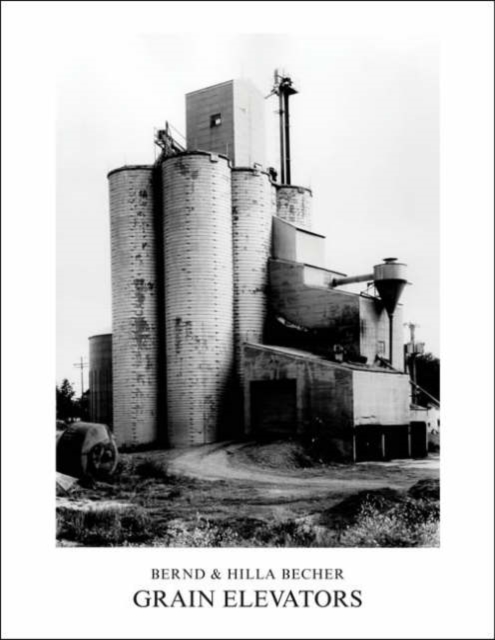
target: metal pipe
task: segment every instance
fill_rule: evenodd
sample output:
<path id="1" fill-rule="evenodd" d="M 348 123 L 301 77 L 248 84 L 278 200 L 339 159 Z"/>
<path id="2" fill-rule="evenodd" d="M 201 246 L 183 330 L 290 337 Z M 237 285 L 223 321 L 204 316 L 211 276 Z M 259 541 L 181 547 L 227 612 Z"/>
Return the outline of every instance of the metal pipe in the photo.
<path id="1" fill-rule="evenodd" d="M 389 354 L 390 364 L 393 365 L 393 314 L 389 314 Z"/>
<path id="2" fill-rule="evenodd" d="M 291 167 L 290 150 L 289 109 L 289 95 L 288 91 L 283 91 L 284 101 L 284 110 L 285 132 L 285 161 L 286 165 L 285 170 L 286 184 L 291 184 Z"/>
<path id="3" fill-rule="evenodd" d="M 331 288 L 347 284 L 357 283 L 362 282 L 371 281 L 375 278 L 373 274 L 365 274 L 363 275 L 355 276 L 339 278 L 334 278 L 331 282 Z"/>
<path id="4" fill-rule="evenodd" d="M 285 150 L 284 127 L 284 100 L 283 95 L 281 90 L 279 93 L 279 104 L 280 126 L 280 158 L 281 180 L 281 184 L 285 184 Z"/>

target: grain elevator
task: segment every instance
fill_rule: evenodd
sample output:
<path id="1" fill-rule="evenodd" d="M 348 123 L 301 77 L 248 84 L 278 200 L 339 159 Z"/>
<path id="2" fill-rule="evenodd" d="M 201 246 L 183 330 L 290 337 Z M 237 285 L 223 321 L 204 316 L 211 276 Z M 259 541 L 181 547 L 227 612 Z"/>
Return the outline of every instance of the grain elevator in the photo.
<path id="1" fill-rule="evenodd" d="M 161 152 L 153 166 L 122 166 L 109 173 L 112 279 L 112 321 L 113 429 L 119 446 L 153 445 L 183 447 L 248 436 L 306 437 L 318 440 L 331 457 L 350 460 L 404 456 L 424 451 L 424 433 L 409 423 L 409 382 L 403 371 L 401 307 L 397 300 L 406 283 L 405 266 L 390 257 L 365 274 L 349 277 L 325 265 L 325 237 L 312 228 L 313 192 L 305 186 L 291 184 L 288 98 L 296 92 L 290 80 L 276 75 L 281 117 L 281 181 L 265 159 L 264 97 L 248 80 L 234 80 L 186 94 L 186 145 L 176 142 L 168 126 L 155 135 Z M 353 282 L 367 283 L 363 292 L 353 293 L 341 287 Z"/>

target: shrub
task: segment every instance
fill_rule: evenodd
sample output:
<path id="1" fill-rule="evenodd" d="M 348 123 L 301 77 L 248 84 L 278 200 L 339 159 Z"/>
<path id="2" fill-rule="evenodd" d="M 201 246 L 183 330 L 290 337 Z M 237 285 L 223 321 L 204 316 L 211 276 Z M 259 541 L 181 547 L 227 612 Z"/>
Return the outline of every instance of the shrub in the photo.
<path id="1" fill-rule="evenodd" d="M 399 504 L 407 499 L 405 494 L 396 490 L 387 487 L 374 490 L 366 490 L 358 492 L 349 496 L 339 503 L 329 509 L 322 511 L 318 520 L 318 524 L 329 527 L 340 529 L 346 527 L 350 524 L 354 523 L 359 517 L 364 506 L 372 507 L 378 512 L 384 512 Z"/>
<path id="2" fill-rule="evenodd" d="M 413 498 L 417 499 L 438 501 L 440 498 L 440 483 L 438 479 L 429 478 L 421 480 L 416 483 L 409 489 L 408 494 Z"/>
<path id="3" fill-rule="evenodd" d="M 346 528 L 341 535 L 338 546 L 351 547 L 398 547 L 439 546 L 439 503 L 409 500 L 382 512 L 375 506 L 367 503 L 363 506 L 355 523 Z"/>

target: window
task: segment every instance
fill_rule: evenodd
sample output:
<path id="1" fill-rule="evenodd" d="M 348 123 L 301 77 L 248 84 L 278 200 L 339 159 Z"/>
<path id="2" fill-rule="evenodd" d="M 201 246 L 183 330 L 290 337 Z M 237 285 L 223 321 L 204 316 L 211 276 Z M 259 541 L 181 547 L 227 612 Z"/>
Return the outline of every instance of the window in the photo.
<path id="1" fill-rule="evenodd" d="M 378 354 L 385 354 L 385 341 L 378 341 L 378 346 L 377 344 L 378 349 L 377 350 Z"/>
<path id="2" fill-rule="evenodd" d="M 210 117 L 210 126 L 211 128 L 220 126 L 222 122 L 221 115 L 222 114 L 215 114 Z"/>

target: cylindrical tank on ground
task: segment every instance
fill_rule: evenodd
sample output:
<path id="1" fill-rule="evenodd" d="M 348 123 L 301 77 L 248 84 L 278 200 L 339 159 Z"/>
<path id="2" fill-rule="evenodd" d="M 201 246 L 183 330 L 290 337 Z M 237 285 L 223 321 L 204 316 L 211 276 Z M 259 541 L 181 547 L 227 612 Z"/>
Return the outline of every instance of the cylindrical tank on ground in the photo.
<path id="1" fill-rule="evenodd" d="M 169 445 L 182 446 L 208 443 L 217 440 L 225 406 L 233 376 L 233 280 L 231 190 L 231 169 L 227 158 L 204 152 L 188 152 L 165 159 L 162 166 L 164 222 L 165 301 L 165 323 L 167 363 L 167 418 Z"/>
<path id="2" fill-rule="evenodd" d="M 158 342 L 159 336 L 158 319 L 160 294 L 157 282 L 153 166 L 125 166 L 109 173 L 112 277 L 112 313 L 113 335 L 112 345 L 113 375 L 113 427 L 118 445 L 137 445 L 155 442 L 158 437 L 158 377 Z"/>
<path id="3" fill-rule="evenodd" d="M 89 337 L 89 409 L 91 422 L 112 425 L 112 333 L 105 333 Z"/>
<path id="4" fill-rule="evenodd" d="M 312 224 L 312 193 L 310 189 L 303 187 L 291 185 L 281 185 L 277 187 L 277 214 L 280 218 L 297 226 L 303 227 L 310 230 Z"/>
<path id="5" fill-rule="evenodd" d="M 271 249 L 272 209 L 272 186 L 268 174 L 258 169 L 239 167 L 232 170 L 233 251 L 234 259 L 234 323 L 236 372 L 238 381 L 242 382 L 242 342 L 262 342 L 267 302 L 268 265 Z"/>
<path id="6" fill-rule="evenodd" d="M 77 422 L 68 426 L 57 439 L 56 448 L 56 468 L 58 472 L 78 478 L 90 477 L 104 479 L 115 471 L 118 461 L 118 452 L 113 435 L 107 425 L 82 422 Z"/>

